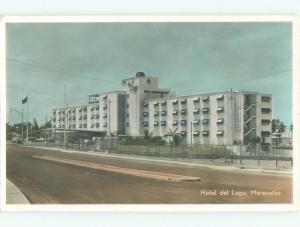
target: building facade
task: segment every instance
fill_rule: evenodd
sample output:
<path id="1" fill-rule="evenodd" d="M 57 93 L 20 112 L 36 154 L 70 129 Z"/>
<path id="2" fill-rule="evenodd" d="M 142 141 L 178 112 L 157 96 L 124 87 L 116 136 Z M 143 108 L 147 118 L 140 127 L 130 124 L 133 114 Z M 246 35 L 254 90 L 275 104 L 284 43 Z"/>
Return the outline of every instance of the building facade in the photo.
<path id="1" fill-rule="evenodd" d="M 263 143 L 271 143 L 272 99 L 271 94 L 262 94 L 257 92 L 239 91 L 229 91 L 176 97 L 175 93 L 167 89 L 163 89 L 159 88 L 159 78 L 146 76 L 144 73 L 138 72 L 135 77 L 129 78 L 122 81 L 122 91 L 118 91 L 89 95 L 89 102 L 85 105 L 53 109 L 52 114 L 52 121 L 53 129 L 58 130 L 95 131 L 104 133 L 102 135 L 121 135 L 140 136 L 144 135 L 144 131 L 147 130 L 156 136 L 163 136 L 167 134 L 169 129 L 181 133 L 183 143 L 190 144 L 248 144 L 253 143 L 258 140 Z"/>

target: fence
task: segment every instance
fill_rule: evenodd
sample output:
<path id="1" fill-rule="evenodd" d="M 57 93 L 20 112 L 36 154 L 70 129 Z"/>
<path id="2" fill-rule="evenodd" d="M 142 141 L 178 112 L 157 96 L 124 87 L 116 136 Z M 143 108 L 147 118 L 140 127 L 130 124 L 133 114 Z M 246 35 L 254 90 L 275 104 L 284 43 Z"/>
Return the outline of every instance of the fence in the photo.
<path id="1" fill-rule="evenodd" d="M 247 167 L 280 168 L 292 168 L 293 164 L 292 147 L 273 146 L 254 145 L 191 145 L 181 145 L 177 146 L 165 145 L 125 144 L 121 143 L 115 138 L 95 138 L 94 141 L 82 140 L 77 144 L 44 144 L 45 146 L 60 147 L 70 150 L 88 151 L 99 152 L 103 152 L 124 155 L 139 156 L 159 158 L 164 158 L 180 160 L 185 159 L 203 163 L 221 165 L 235 165 Z"/>

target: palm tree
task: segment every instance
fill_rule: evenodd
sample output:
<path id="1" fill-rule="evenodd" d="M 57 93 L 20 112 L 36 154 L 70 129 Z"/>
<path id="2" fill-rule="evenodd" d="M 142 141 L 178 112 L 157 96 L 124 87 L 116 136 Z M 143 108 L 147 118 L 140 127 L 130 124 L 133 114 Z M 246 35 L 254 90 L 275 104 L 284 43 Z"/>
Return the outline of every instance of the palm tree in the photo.
<path id="1" fill-rule="evenodd" d="M 171 151 L 172 153 L 172 149 L 173 145 L 175 146 L 179 143 L 181 134 L 177 132 L 178 128 L 177 128 L 174 130 L 172 131 L 169 127 L 168 133 L 165 135 L 163 136 L 166 137 L 172 138 Z"/>

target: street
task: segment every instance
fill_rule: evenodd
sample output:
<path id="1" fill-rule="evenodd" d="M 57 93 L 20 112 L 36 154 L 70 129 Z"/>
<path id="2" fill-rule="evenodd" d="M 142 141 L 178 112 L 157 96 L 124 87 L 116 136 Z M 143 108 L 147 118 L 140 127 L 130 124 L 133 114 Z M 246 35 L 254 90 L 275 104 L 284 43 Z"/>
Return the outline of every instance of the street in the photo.
<path id="1" fill-rule="evenodd" d="M 215 169 L 207 167 L 197 167 L 177 166 L 169 164 L 152 163 L 126 159 L 71 153 L 12 145 L 7 145 L 7 178 L 13 182 L 26 196 L 34 204 L 142 204 L 149 203 L 154 204 L 163 203 L 167 204 L 238 203 L 290 203 L 292 199 L 292 177 L 271 175 L 228 170 Z M 152 171 L 168 174 L 175 174 L 200 178 L 200 181 L 188 182 L 180 182 L 147 178 L 133 175 L 94 169 L 34 158 L 33 156 L 46 156 L 65 159 L 74 160 L 135 170 Z"/>

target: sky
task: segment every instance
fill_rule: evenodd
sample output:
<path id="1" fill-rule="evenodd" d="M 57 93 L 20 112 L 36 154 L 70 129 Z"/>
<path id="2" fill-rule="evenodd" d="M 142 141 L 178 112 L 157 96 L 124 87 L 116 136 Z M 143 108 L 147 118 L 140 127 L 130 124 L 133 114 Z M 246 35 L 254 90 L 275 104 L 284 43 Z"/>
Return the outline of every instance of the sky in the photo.
<path id="1" fill-rule="evenodd" d="M 63 23 L 31 24 L 7 24 L 7 121 L 14 123 L 22 121 L 20 113 L 22 107 L 21 100 L 28 95 L 29 105 L 29 120 L 36 118 L 38 122 L 43 123 L 50 118 L 51 109 L 64 106 L 64 86 L 66 97 L 66 104 L 73 105 L 88 103 L 88 94 L 99 93 L 112 90 L 121 90 L 121 80 L 134 76 L 136 72 L 141 71 L 150 76 L 156 76 L 160 78 L 160 87 L 176 91 L 177 95 L 184 95 L 233 90 L 246 90 L 272 94 L 274 108 L 272 117 L 281 119 L 288 127 L 292 122 L 292 27 L 290 23 L 77 23 L 67 24 Z"/>

